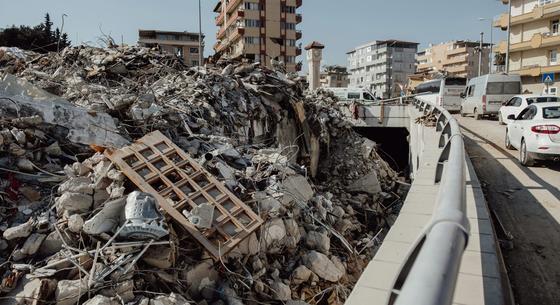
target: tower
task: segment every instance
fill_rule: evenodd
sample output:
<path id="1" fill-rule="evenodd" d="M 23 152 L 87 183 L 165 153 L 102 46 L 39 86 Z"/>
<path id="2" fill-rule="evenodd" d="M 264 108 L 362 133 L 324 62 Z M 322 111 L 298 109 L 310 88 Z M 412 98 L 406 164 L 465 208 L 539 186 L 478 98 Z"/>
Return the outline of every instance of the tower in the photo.
<path id="1" fill-rule="evenodd" d="M 313 42 L 306 46 L 305 49 L 307 52 L 307 58 L 309 66 L 308 79 L 309 85 L 309 89 L 313 91 L 319 87 L 320 81 L 320 67 L 322 56 L 322 50 L 325 46 L 320 43 L 314 40 Z"/>

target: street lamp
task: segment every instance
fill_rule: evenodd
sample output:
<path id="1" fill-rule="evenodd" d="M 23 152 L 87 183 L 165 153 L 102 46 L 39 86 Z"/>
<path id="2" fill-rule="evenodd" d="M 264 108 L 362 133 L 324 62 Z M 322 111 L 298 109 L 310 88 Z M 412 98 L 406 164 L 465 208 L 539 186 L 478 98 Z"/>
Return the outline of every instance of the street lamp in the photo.
<path id="1" fill-rule="evenodd" d="M 64 17 L 68 17 L 68 15 L 66 14 L 62 14 L 61 19 L 62 17 L 62 22 L 61 27 L 60 34 L 57 41 L 57 54 L 59 51 L 60 45 L 60 41 L 62 36 L 64 32 L 63 33 L 64 25 Z"/>
<path id="2" fill-rule="evenodd" d="M 490 23 L 490 54 L 489 67 L 489 71 L 490 75 L 492 73 L 493 65 L 494 54 L 493 53 L 493 19 L 491 18 L 478 18 L 479 21 L 489 21 Z"/>

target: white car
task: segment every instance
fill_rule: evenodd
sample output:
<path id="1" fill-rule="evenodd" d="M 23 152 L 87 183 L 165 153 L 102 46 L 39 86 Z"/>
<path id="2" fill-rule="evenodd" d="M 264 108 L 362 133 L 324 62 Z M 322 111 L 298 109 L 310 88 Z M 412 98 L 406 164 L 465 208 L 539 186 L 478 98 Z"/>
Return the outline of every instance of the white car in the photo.
<path id="1" fill-rule="evenodd" d="M 520 153 L 519 156 L 520 163 L 525 166 L 529 166 L 533 165 L 535 160 L 560 160 L 560 104 L 555 101 L 550 103 L 533 103 L 521 111 L 517 117 L 512 114 L 506 118 L 512 122 L 507 125 L 505 141 L 506 148 L 511 149 L 518 149 Z"/>
<path id="2" fill-rule="evenodd" d="M 555 102 L 559 102 L 560 98 L 555 96 L 539 95 L 518 95 L 513 97 L 503 104 L 499 110 L 498 117 L 499 123 L 503 125 L 511 122 L 506 118 L 513 114 L 516 118 L 520 112 L 528 106 L 534 103 Z"/>

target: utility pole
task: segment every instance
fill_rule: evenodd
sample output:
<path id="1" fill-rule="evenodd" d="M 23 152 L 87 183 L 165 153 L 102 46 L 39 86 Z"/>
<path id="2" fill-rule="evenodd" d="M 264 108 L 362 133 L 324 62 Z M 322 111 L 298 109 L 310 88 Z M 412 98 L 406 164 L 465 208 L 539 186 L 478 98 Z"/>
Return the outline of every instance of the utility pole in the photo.
<path id="1" fill-rule="evenodd" d="M 490 74 L 492 73 L 494 57 L 493 48 L 493 19 L 490 19 L 490 54 L 489 69 L 488 73 Z"/>
<path id="2" fill-rule="evenodd" d="M 507 40 L 507 46 L 505 64 L 505 72 L 509 74 L 509 61 L 510 46 L 511 26 L 511 11 L 512 3 L 511 5 L 512 0 L 508 0 L 508 21 Z"/>
<path id="3" fill-rule="evenodd" d="M 479 57 L 478 72 L 478 76 L 481 76 L 482 63 L 483 51 L 483 38 L 484 34 L 482 31 L 480 34 Z"/>
<path id="4" fill-rule="evenodd" d="M 203 65 L 203 61 L 202 44 L 202 34 L 201 15 L 201 0 L 198 1 L 199 19 L 199 41 L 198 45 L 199 49 L 199 68 L 197 69 L 200 69 L 200 66 Z"/>
<path id="5" fill-rule="evenodd" d="M 68 17 L 67 16 L 66 14 L 62 14 L 61 19 L 62 17 L 62 22 L 61 26 L 60 35 L 58 38 L 57 43 L 57 54 L 60 50 L 60 41 L 62 36 L 64 32 L 63 33 L 64 25 L 64 17 Z"/>

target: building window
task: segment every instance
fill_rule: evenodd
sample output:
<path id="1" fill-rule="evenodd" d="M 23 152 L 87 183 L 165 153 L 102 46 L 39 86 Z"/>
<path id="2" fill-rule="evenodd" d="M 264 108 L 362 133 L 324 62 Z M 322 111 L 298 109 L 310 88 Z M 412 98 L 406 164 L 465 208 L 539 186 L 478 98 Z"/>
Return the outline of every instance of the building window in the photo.
<path id="1" fill-rule="evenodd" d="M 297 24 L 293 23 L 282 22 L 282 28 L 286 29 L 287 30 L 294 30 L 296 29 L 296 25 Z"/>
<path id="2" fill-rule="evenodd" d="M 370 62 L 372 61 L 372 56 L 370 55 L 367 56 L 367 61 Z"/>
<path id="3" fill-rule="evenodd" d="M 559 30 L 560 21 L 558 20 L 553 20 L 551 23 L 551 33 L 554 34 L 558 34 Z"/>
<path id="4" fill-rule="evenodd" d="M 293 14 L 296 13 L 296 7 L 294 6 L 283 6 L 282 8 L 282 12 L 285 13 L 289 13 Z"/>
<path id="5" fill-rule="evenodd" d="M 286 41 L 286 45 L 288 46 L 295 47 L 296 45 L 296 40 L 292 39 L 287 39 Z"/>
<path id="6" fill-rule="evenodd" d="M 194 66 L 198 66 L 199 64 L 198 60 L 192 60 L 192 65 Z"/>
<path id="7" fill-rule="evenodd" d="M 261 23 L 260 20 L 250 19 L 246 19 L 245 22 L 245 26 L 248 27 L 261 27 Z"/>
<path id="8" fill-rule="evenodd" d="M 550 64 L 557 64 L 557 63 L 558 57 L 557 59 L 558 54 L 557 50 L 551 50 L 550 53 Z"/>
<path id="9" fill-rule="evenodd" d="M 260 4 L 259 3 L 245 2 L 245 9 L 250 10 L 261 10 Z"/>
<path id="10" fill-rule="evenodd" d="M 371 52 L 372 48 L 371 50 L 371 47 L 367 47 L 367 51 L 368 53 Z"/>
<path id="11" fill-rule="evenodd" d="M 192 46 L 189 50 L 190 53 L 198 53 L 198 48 L 193 48 Z"/>
<path id="12" fill-rule="evenodd" d="M 286 63 L 295 63 L 296 59 L 295 61 L 296 57 L 294 56 L 286 56 Z"/>
<path id="13" fill-rule="evenodd" d="M 249 36 L 245 37 L 245 43 L 248 44 L 258 44 L 260 39 L 259 37 L 254 37 Z"/>
<path id="14" fill-rule="evenodd" d="M 546 5 L 547 4 L 552 3 L 552 0 L 539 0 L 538 2 L 540 6 Z"/>

